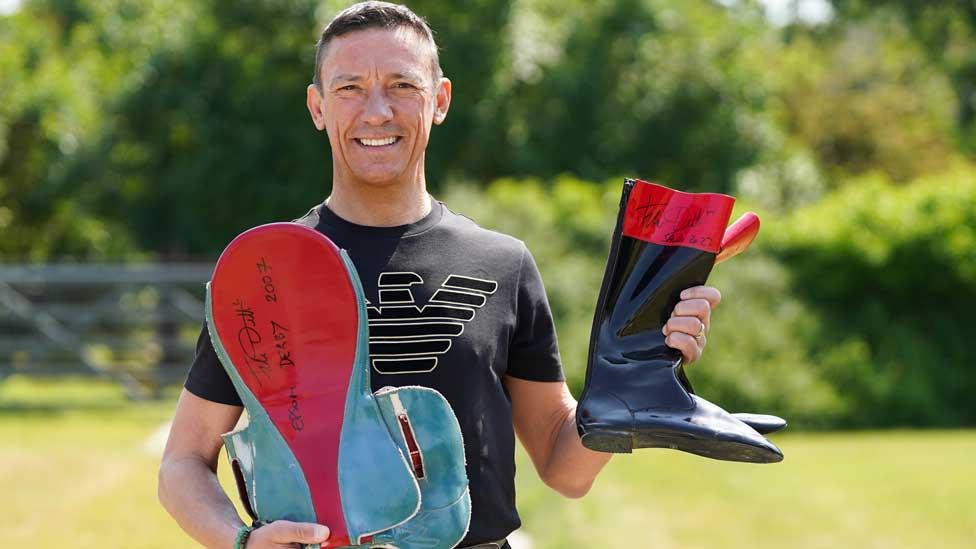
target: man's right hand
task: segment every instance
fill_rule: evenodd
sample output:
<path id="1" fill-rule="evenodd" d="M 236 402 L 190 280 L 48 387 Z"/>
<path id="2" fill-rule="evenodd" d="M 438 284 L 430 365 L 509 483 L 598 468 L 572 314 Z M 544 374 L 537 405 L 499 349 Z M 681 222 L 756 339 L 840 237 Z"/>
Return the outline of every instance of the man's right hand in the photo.
<path id="1" fill-rule="evenodd" d="M 304 544 L 322 544 L 330 537 L 330 530 L 325 526 L 312 523 L 302 523 L 279 520 L 264 525 L 252 531 L 245 546 L 246 549 L 265 549 L 300 548 Z"/>

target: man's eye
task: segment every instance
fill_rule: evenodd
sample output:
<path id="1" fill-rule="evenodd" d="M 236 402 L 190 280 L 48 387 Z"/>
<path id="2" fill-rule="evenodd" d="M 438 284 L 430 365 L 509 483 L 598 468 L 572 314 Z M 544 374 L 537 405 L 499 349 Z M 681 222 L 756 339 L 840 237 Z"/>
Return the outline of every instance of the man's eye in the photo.
<path id="1" fill-rule="evenodd" d="M 358 86 L 354 85 L 347 85 L 339 88 L 338 87 L 338 91 L 354 91 L 358 89 Z"/>
<path id="2" fill-rule="evenodd" d="M 404 82 L 399 82 L 394 85 L 395 88 L 404 89 L 417 89 L 415 88 L 417 87 L 410 83 Z"/>

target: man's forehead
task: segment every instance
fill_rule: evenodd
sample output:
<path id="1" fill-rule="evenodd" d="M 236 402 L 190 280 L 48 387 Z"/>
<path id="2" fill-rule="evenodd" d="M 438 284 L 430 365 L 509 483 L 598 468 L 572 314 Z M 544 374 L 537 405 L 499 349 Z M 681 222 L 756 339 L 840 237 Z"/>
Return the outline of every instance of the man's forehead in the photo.
<path id="1" fill-rule="evenodd" d="M 328 80 L 341 78 L 347 80 L 363 77 L 364 73 L 378 70 L 386 76 L 398 76 L 408 78 L 420 78 L 427 73 L 432 62 L 433 45 L 412 29 L 405 27 L 391 29 L 369 29 L 351 32 L 335 38 L 329 43 L 326 56 L 323 61 L 323 75 Z"/>

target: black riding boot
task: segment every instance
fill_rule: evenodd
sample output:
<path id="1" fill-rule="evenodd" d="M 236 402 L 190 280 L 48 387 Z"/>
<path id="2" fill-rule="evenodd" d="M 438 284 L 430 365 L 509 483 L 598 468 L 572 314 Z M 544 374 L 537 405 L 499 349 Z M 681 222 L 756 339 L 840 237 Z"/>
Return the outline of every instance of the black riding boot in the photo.
<path id="1" fill-rule="evenodd" d="M 634 448 L 667 447 L 721 460 L 769 463 L 783 460 L 779 449 L 741 419 L 695 395 L 684 372 L 681 352 L 666 346 L 662 330 L 684 289 L 704 284 L 714 264 L 734 200 L 725 195 L 680 193 L 646 182 L 627 179 L 625 183 L 611 249 L 593 323 L 586 381 L 577 412 L 577 427 L 584 445 L 593 450 L 627 454 Z M 745 415 L 741 417 L 767 432 L 785 425 L 778 417 Z"/>

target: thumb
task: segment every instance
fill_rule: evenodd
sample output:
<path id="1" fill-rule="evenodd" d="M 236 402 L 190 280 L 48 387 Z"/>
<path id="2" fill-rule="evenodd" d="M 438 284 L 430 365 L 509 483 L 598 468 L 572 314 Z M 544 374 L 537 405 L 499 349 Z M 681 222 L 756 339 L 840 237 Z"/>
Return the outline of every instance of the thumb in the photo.
<path id="1" fill-rule="evenodd" d="M 265 526 L 265 527 L 274 530 L 268 533 L 272 541 L 279 543 L 292 543 L 315 544 L 321 543 L 327 540 L 330 535 L 330 531 L 328 527 L 322 525 L 311 523 L 300 523 L 283 520 L 279 520 Z"/>

